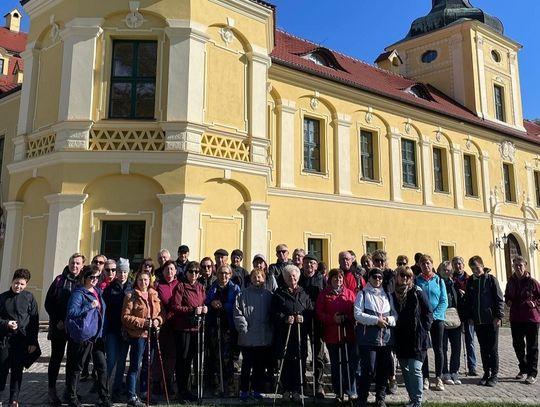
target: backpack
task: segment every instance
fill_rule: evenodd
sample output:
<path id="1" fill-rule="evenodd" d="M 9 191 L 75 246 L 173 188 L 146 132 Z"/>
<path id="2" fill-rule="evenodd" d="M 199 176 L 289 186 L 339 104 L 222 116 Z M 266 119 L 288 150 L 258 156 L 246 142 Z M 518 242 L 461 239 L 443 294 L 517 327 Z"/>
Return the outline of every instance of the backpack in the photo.
<path id="1" fill-rule="evenodd" d="M 100 322 L 100 317 L 98 308 L 93 308 L 84 315 L 74 318 L 66 318 L 66 329 L 69 336 L 75 343 L 82 343 L 88 341 L 97 335 Z"/>

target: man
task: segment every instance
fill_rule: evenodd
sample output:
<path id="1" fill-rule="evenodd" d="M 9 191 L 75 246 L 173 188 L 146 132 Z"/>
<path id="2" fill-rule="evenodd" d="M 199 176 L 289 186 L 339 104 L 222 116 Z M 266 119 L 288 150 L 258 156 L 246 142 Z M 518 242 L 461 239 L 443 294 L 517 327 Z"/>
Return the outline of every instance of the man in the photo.
<path id="1" fill-rule="evenodd" d="M 421 272 L 421 267 L 419 262 L 423 254 L 419 252 L 416 252 L 414 256 L 415 264 L 411 266 L 411 268 L 415 276 L 418 276 Z"/>
<path id="2" fill-rule="evenodd" d="M 396 261 L 396 267 L 405 266 L 405 267 L 407 266 L 409 261 L 408 256 L 404 255 L 398 255 Z"/>
<path id="3" fill-rule="evenodd" d="M 231 277 L 232 282 L 240 287 L 240 289 L 246 288 L 249 284 L 249 273 L 242 267 L 243 253 L 240 249 L 234 249 L 231 253 L 231 260 L 232 262 L 231 267 L 233 272 L 232 279 Z"/>
<path id="4" fill-rule="evenodd" d="M 175 263 L 177 270 L 177 279 L 178 279 L 182 278 L 185 274 L 186 269 L 189 261 L 188 256 L 189 258 L 189 247 L 186 245 L 181 245 L 178 247 L 177 254 L 178 256 L 175 262 Z"/>
<path id="5" fill-rule="evenodd" d="M 155 277 L 156 281 L 160 281 L 162 279 L 163 271 L 163 264 L 171 259 L 171 257 L 170 252 L 166 249 L 162 249 L 157 253 L 157 258 L 159 266 L 154 272 Z"/>
<path id="6" fill-rule="evenodd" d="M 287 244 L 278 244 L 276 247 L 276 253 L 277 261 L 269 266 L 269 272 L 277 279 L 278 286 L 282 286 L 284 283 L 283 277 L 281 275 L 284 268 L 288 265 L 293 265 L 292 261 L 288 258 L 289 254 L 289 250 Z"/>
<path id="7" fill-rule="evenodd" d="M 355 276 L 353 272 L 353 265 L 354 259 L 352 255 L 351 255 L 349 251 L 341 251 L 338 256 L 339 265 L 344 274 L 344 286 L 349 289 L 355 293 L 357 292 L 357 282 Z"/>
<path id="8" fill-rule="evenodd" d="M 515 378 L 521 381 L 526 375 L 525 384 L 533 384 L 536 382 L 538 358 L 538 336 L 540 320 L 539 305 L 540 307 L 540 284 L 536 279 L 532 278 L 527 269 L 527 261 L 521 256 L 516 256 L 513 260 L 513 265 L 514 273 L 510 278 L 506 287 L 505 294 L 505 302 L 510 308 L 510 320 L 513 345 L 518 360 L 519 372 Z"/>
<path id="9" fill-rule="evenodd" d="M 468 376 L 477 376 L 476 365 L 475 345 L 474 336 L 475 336 L 474 325 L 469 325 L 467 319 L 467 308 L 465 300 L 466 287 L 469 276 L 465 271 L 465 265 L 464 260 L 461 256 L 456 256 L 452 259 L 453 277 L 454 284 L 458 298 L 458 313 L 462 322 L 465 338 L 466 357 L 467 361 Z"/>
<path id="10" fill-rule="evenodd" d="M 321 322 L 312 317 L 312 326 L 308 328 L 307 332 L 313 352 L 316 356 L 312 356 L 312 363 L 315 368 L 314 376 L 315 384 L 315 398 L 324 399 L 325 395 L 324 388 L 322 382 L 324 370 L 324 358 L 325 352 L 322 340 L 322 327 Z M 302 273 L 300 277 L 299 284 L 309 296 L 313 304 L 315 304 L 320 293 L 325 287 L 324 276 L 318 270 L 318 261 L 313 255 L 308 254 L 303 257 Z M 306 366 L 307 353 L 302 363 Z"/>
<path id="11" fill-rule="evenodd" d="M 107 261 L 107 257 L 101 254 L 97 254 L 99 255 L 94 256 L 92 260 L 91 265 L 96 267 L 99 271 L 101 276 L 100 281 L 105 277 L 104 273 L 104 269 L 106 261 Z"/>
<path id="12" fill-rule="evenodd" d="M 303 259 L 306 254 L 304 249 L 300 248 L 296 248 L 293 252 L 292 259 L 293 264 L 299 268 L 300 269 L 304 268 L 303 267 Z"/>
<path id="13" fill-rule="evenodd" d="M 229 254 L 227 250 L 220 248 L 221 249 L 217 249 L 214 253 L 215 264 L 215 268 L 216 272 L 221 266 L 228 264 L 228 258 Z"/>

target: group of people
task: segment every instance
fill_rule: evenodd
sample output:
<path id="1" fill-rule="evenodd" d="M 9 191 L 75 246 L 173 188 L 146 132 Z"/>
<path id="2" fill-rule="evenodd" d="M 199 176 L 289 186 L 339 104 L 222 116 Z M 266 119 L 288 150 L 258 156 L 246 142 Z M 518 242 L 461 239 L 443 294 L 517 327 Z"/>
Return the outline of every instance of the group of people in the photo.
<path id="1" fill-rule="evenodd" d="M 111 406 L 113 402 L 127 401 L 128 407 L 148 404 L 156 393 L 171 397 L 175 390 L 178 401 L 189 403 L 201 398 L 207 388 L 219 396 L 238 395 L 242 401 L 262 399 L 266 393 L 281 393 L 286 400 L 303 401 L 307 369 L 313 373 L 312 396 L 324 399 L 323 371 L 329 356 L 332 387 L 338 401 L 356 401 L 358 407 L 366 406 L 372 380 L 375 384 L 376 407 L 385 407 L 386 394 L 397 391 L 396 371 L 399 364 L 411 407 L 421 406 L 425 389 L 443 391 L 446 385 L 461 385 L 459 374 L 462 337 L 464 333 L 468 376 L 477 376 L 474 339 L 477 335 L 484 373 L 478 384 L 495 387 L 498 381 L 498 331 L 504 316 L 504 302 L 509 308 L 511 331 L 520 371 L 515 378 L 534 385 L 537 376 L 540 285 L 527 271 L 527 261 L 519 255 L 513 259 L 513 272 L 503 297 L 499 284 L 479 256 L 472 256 L 467 263 L 473 274 L 467 275 L 463 257 L 442 262 L 435 271 L 432 257 L 417 252 L 413 266 L 405 255 L 398 256 L 395 269 L 390 268 L 385 251 L 377 250 L 358 259 L 352 250 L 339 252 L 339 268 L 327 269 L 326 265 L 302 249 L 295 249 L 291 257 L 286 244 L 276 246 L 276 262 L 269 266 L 263 254 L 253 256 L 251 273 L 242 267 L 243 253 L 237 248 L 230 254 L 223 248 L 198 262 L 189 260 L 189 248 L 182 244 L 174 261 L 167 250 L 159 251 L 156 263 L 148 256 L 133 273 L 127 259 L 112 260 L 97 254 L 86 267 L 83 254 L 73 253 L 62 273 L 54 279 L 46 295 L 45 308 L 49 316 L 50 363 L 48 367 L 49 405 L 61 406 L 56 387 L 61 364 L 67 349 L 64 399 L 70 407 L 82 406 L 77 390 L 80 381 L 86 379 L 90 359 L 100 406 Z M 5 388 L 7 373 L 11 371 L 10 406 L 17 406 L 25 357 L 37 347 L 38 309 L 32 294 L 25 290 L 31 272 L 21 268 L 14 273 L 11 289 L 0 295 L 0 392 Z M 429 379 L 428 350 L 433 349 L 435 371 L 432 383 Z M 239 389 L 235 389 L 234 372 L 240 368 Z"/>

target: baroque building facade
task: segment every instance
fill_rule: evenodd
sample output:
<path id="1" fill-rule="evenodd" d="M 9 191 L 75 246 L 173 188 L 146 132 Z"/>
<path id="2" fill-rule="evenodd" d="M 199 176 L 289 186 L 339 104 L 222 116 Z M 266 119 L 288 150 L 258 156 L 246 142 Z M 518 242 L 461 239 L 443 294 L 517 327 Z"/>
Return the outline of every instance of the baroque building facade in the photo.
<path id="1" fill-rule="evenodd" d="M 399 253 L 412 257 L 416 251 L 433 254 L 435 264 L 454 255 L 481 255 L 503 284 L 511 273 L 510 258 L 519 253 L 527 258 L 533 275 L 537 275 L 537 232 L 540 203 L 540 127 L 523 119 L 517 54 L 521 45 L 504 36 L 502 22 L 463 1 L 434 1 L 431 13 L 413 22 L 408 36 L 385 49 L 374 66 L 275 29 L 275 8 L 266 2 L 251 0 L 162 0 L 89 2 L 81 0 L 22 0 L 31 23 L 24 59 L 23 87 L 0 95 L 0 136 L 4 143 L 2 167 L 2 256 L 0 286 L 5 290 L 13 270 L 23 265 L 34 273 L 30 285 L 38 299 L 74 252 L 129 257 L 133 264 L 165 247 L 174 253 L 180 243 L 189 245 L 193 260 L 211 254 L 217 247 L 243 248 L 247 264 L 255 253 L 266 253 L 271 261 L 275 245 L 284 241 L 291 247 L 304 247 L 334 267 L 339 250 L 351 249 L 359 254 L 379 248 L 388 251 L 390 263 Z"/>

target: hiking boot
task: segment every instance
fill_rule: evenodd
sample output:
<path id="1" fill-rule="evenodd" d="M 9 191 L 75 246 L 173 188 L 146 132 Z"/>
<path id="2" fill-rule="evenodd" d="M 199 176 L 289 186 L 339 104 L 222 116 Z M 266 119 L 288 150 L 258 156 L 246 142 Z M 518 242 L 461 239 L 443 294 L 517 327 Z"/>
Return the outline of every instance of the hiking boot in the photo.
<path id="1" fill-rule="evenodd" d="M 429 390 L 430 385 L 429 383 L 429 379 L 427 378 L 426 377 L 423 381 L 423 390 Z"/>
<path id="2" fill-rule="evenodd" d="M 398 387 L 397 382 L 394 378 L 390 379 L 389 380 L 388 388 L 387 389 L 389 394 L 396 394 L 398 390 Z"/>
<path id="3" fill-rule="evenodd" d="M 282 397 L 283 401 L 289 402 L 291 399 L 291 393 L 287 391 L 285 392 L 284 392 Z"/>
<path id="4" fill-rule="evenodd" d="M 525 384 L 531 385 L 535 383 L 536 383 L 537 380 L 535 376 L 529 375 L 528 375 L 524 382 L 525 382 Z"/>
<path id="5" fill-rule="evenodd" d="M 302 401 L 302 397 L 299 392 L 295 392 L 297 391 L 293 392 L 292 397 L 293 402 L 300 402 Z"/>
<path id="6" fill-rule="evenodd" d="M 253 391 L 252 394 L 252 398 L 256 400 L 260 400 L 259 401 L 263 399 L 265 397 L 259 392 Z"/>
<path id="7" fill-rule="evenodd" d="M 127 402 L 127 406 L 130 407 L 146 407 L 145 403 L 144 403 L 138 398 L 136 397 L 131 399 Z"/>
<path id="8" fill-rule="evenodd" d="M 442 379 L 440 377 L 436 377 L 435 382 L 435 390 L 438 391 L 444 391 L 445 389 Z"/>
<path id="9" fill-rule="evenodd" d="M 491 387 L 495 387 L 498 383 L 498 379 L 497 375 L 493 375 L 487 380 L 486 385 L 486 386 Z"/>
<path id="10" fill-rule="evenodd" d="M 325 397 L 325 393 L 324 389 L 322 385 L 319 385 L 316 390 L 315 397 L 318 399 L 324 399 Z"/>
<path id="11" fill-rule="evenodd" d="M 484 374 L 484 375 L 480 380 L 478 383 L 478 385 L 484 386 L 486 385 L 489 378 L 490 377 L 486 374 Z"/>
<path id="12" fill-rule="evenodd" d="M 240 394 L 240 400 L 244 402 L 247 402 L 249 398 L 249 392 L 247 391 L 241 391 Z"/>
<path id="13" fill-rule="evenodd" d="M 468 370 L 467 376 L 475 377 L 479 375 L 478 374 L 475 368 L 472 368 Z"/>
<path id="14" fill-rule="evenodd" d="M 56 391 L 56 388 L 49 388 L 48 393 L 48 401 L 50 406 L 55 407 L 59 407 L 61 406 L 62 402 L 59 398 Z"/>

